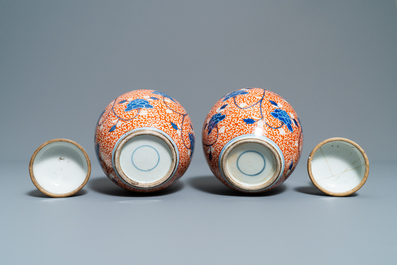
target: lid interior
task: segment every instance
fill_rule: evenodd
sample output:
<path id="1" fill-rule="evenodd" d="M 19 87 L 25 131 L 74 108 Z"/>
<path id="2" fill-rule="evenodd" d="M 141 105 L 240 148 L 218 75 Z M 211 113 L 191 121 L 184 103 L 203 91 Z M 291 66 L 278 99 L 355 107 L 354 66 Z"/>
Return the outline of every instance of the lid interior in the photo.
<path id="1" fill-rule="evenodd" d="M 90 172 L 90 167 L 88 157 L 82 147 L 78 147 L 75 143 L 69 140 L 57 139 L 43 144 L 35 153 L 32 158 L 31 167 L 31 176 L 33 181 L 37 188 L 47 195 L 55 197 L 60 197 L 69 196 L 75 193 L 83 187 L 89 178 Z"/>
<path id="2" fill-rule="evenodd" d="M 368 174 L 368 164 L 366 156 L 363 150 L 356 144 L 350 141 L 340 140 L 334 140 L 323 143 L 311 156 L 309 176 L 314 180 L 314 184 L 327 193 L 334 195 L 347 195 L 352 193 L 359 189 L 365 182 Z"/>

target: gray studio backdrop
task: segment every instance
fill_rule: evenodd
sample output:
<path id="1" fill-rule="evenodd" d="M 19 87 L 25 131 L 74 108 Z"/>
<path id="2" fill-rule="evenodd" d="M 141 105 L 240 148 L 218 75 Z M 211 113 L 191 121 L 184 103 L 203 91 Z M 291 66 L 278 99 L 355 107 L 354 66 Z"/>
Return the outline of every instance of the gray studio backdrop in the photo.
<path id="1" fill-rule="evenodd" d="M 396 150 L 397 46 L 397 5 L 393 0 L 317 1 L 6 1 L 0 0 L 0 105 L 1 115 L 0 160 L 5 161 L 28 161 L 34 150 L 45 141 L 61 137 L 75 140 L 86 149 L 95 167 L 99 167 L 95 158 L 93 140 L 95 124 L 104 107 L 117 96 L 135 89 L 155 89 L 170 94 L 182 104 L 191 116 L 196 132 L 197 146 L 201 147 L 201 134 L 202 124 L 208 111 L 217 100 L 230 91 L 245 87 L 260 87 L 274 91 L 286 99 L 297 111 L 304 128 L 304 151 L 299 167 L 304 167 L 308 154 L 315 145 L 326 138 L 337 136 L 347 137 L 359 143 L 368 154 L 370 160 L 397 160 Z M 204 159 L 201 148 L 196 149 L 193 163 L 202 163 Z"/>
<path id="2" fill-rule="evenodd" d="M 1 117 L 0 158 L 1 191 L 0 196 L 0 264 L 191 264 L 382 264 L 397 265 L 397 202 L 395 165 L 397 161 L 396 123 L 397 75 L 397 8 L 394 0 L 306 0 L 243 1 L 223 0 L 143 1 L 0 0 L 0 113 Z M 298 113 L 304 132 L 304 142 L 302 158 L 291 178 L 277 189 L 257 197 L 235 192 L 221 184 L 206 167 L 201 146 L 201 129 L 206 115 L 215 102 L 227 93 L 243 87 L 259 87 L 274 91 L 286 99 Z M 180 181 L 163 192 L 142 195 L 125 191 L 110 182 L 101 170 L 94 154 L 94 131 L 99 115 L 114 98 L 129 91 L 143 88 L 163 91 L 180 102 L 191 116 L 196 133 L 197 145 L 191 166 Z M 305 169 L 309 152 L 322 140 L 336 135 L 356 141 L 367 152 L 371 165 L 368 182 L 356 195 L 340 198 L 325 196 L 311 185 Z M 35 189 L 29 178 L 28 162 L 35 149 L 45 141 L 61 137 L 76 141 L 86 149 L 92 161 L 92 173 L 89 183 L 76 196 L 56 199 L 47 197 Z"/>

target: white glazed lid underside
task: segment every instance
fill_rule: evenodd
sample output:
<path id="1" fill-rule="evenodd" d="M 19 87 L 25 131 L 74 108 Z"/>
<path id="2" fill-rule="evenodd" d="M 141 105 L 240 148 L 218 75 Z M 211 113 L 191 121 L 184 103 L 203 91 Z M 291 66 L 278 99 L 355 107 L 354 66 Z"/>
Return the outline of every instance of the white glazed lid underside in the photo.
<path id="1" fill-rule="evenodd" d="M 270 143 L 270 139 L 265 139 L 253 137 L 251 138 L 247 137 L 243 139 L 238 139 L 233 143 L 226 147 L 225 150 L 221 156 L 221 170 L 226 180 L 235 187 L 243 191 L 252 192 L 261 191 L 271 187 L 278 179 L 282 172 L 284 159 L 280 149 Z"/>
<path id="2" fill-rule="evenodd" d="M 114 159 L 115 168 L 117 173 L 126 184 L 142 189 L 153 188 L 162 184 L 169 180 L 173 175 L 177 166 L 177 152 L 172 140 L 168 138 L 161 133 L 151 129 L 145 129 L 136 131 L 126 136 L 115 146 Z"/>
<path id="3" fill-rule="evenodd" d="M 368 160 L 363 150 L 355 143 L 349 140 L 337 138 L 334 140 L 329 140 L 316 148 L 318 149 L 313 151 L 309 158 L 309 175 L 315 185 L 325 193 L 336 196 L 345 196 L 353 193 L 359 189 L 366 181 L 368 174 Z"/>
<path id="4" fill-rule="evenodd" d="M 30 172 L 32 181 L 39 190 L 48 195 L 54 197 L 64 197 L 72 195 L 81 189 L 87 183 L 90 173 L 90 163 L 87 155 L 80 145 L 74 142 L 66 139 L 55 139 L 44 144 L 38 148 L 32 157 L 30 165 Z"/>

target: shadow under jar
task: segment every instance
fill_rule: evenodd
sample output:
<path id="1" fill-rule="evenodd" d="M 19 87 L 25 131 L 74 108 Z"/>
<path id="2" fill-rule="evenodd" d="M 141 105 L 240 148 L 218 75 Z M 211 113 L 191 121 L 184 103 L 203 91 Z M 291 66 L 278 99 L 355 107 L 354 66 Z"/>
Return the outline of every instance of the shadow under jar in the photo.
<path id="1" fill-rule="evenodd" d="M 245 88 L 228 93 L 212 107 L 205 120 L 202 131 L 202 142 L 205 156 L 211 170 L 218 179 L 227 186 L 236 190 L 249 193 L 257 193 L 269 191 L 283 183 L 294 170 L 300 158 L 303 142 L 303 135 L 300 120 L 291 105 L 280 96 L 268 90 L 257 88 Z"/>

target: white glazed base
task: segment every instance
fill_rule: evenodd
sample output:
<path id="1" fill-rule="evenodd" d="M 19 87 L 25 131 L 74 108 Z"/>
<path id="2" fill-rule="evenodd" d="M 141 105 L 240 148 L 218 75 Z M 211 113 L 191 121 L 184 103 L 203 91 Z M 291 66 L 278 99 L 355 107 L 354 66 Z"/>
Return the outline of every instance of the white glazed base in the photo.
<path id="1" fill-rule="evenodd" d="M 367 178 L 369 165 L 364 151 L 355 143 L 347 139 L 339 138 L 334 138 L 325 141 L 315 148 L 309 158 L 308 165 L 309 175 L 313 182 L 319 189 L 328 194 L 335 196 L 344 196 L 352 194 L 360 188 L 365 182 Z"/>
<path id="2" fill-rule="evenodd" d="M 284 159 L 281 151 L 274 142 L 264 137 L 246 136 L 241 138 L 235 139 L 226 145 L 220 156 L 220 165 L 222 174 L 229 183 L 238 189 L 243 191 L 252 192 L 260 191 L 270 188 L 279 178 L 283 171 Z"/>
<path id="3" fill-rule="evenodd" d="M 72 195 L 81 189 L 86 183 L 90 175 L 90 163 L 87 155 L 82 147 L 72 141 L 65 139 L 56 139 L 45 143 L 36 150 L 32 157 L 30 164 L 30 173 L 32 181 L 39 190 L 48 195 L 54 197 L 64 197 Z"/>
<path id="4" fill-rule="evenodd" d="M 140 188 L 152 188 L 160 185 L 167 181 L 172 176 L 176 169 L 177 165 L 177 152 L 176 147 L 172 140 L 158 131 L 150 129 L 145 129 L 132 132 L 120 140 L 118 144 L 116 144 L 113 156 L 114 160 L 113 162 L 118 175 L 128 184 Z"/>

